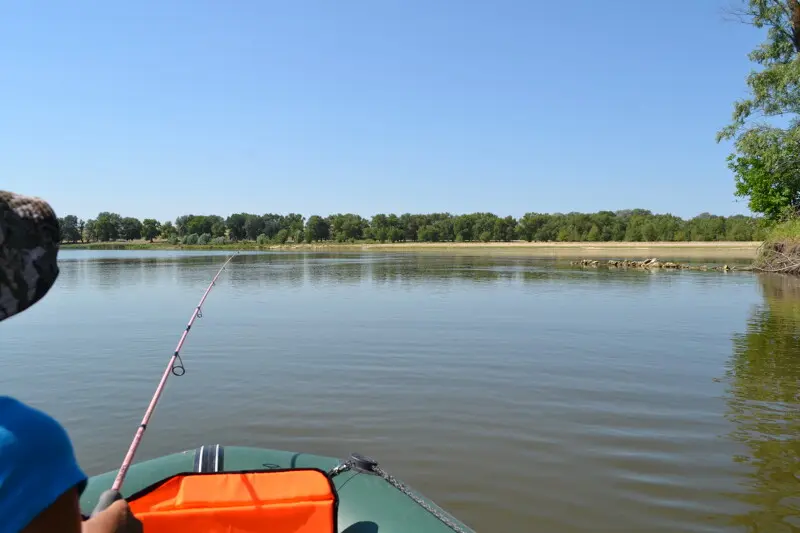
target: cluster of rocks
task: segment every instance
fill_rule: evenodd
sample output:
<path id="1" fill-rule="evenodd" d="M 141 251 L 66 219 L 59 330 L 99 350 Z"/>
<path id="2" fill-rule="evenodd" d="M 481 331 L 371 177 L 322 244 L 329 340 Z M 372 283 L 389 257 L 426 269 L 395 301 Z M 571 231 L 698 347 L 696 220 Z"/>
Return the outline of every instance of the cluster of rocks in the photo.
<path id="1" fill-rule="evenodd" d="M 727 265 L 718 266 L 698 265 L 690 265 L 673 262 L 661 262 L 655 258 L 640 261 L 630 260 L 608 260 L 606 264 L 599 261 L 591 259 L 583 259 L 571 262 L 572 265 L 586 267 L 592 267 L 596 268 L 602 265 L 615 268 L 661 269 L 690 270 L 699 270 L 706 271 L 710 270 L 729 271 L 735 269 Z"/>
<path id="2" fill-rule="evenodd" d="M 689 266 L 673 262 L 661 262 L 655 258 L 640 261 L 624 260 L 608 260 L 608 266 L 612 267 L 631 268 L 659 268 L 676 269 L 689 268 Z"/>

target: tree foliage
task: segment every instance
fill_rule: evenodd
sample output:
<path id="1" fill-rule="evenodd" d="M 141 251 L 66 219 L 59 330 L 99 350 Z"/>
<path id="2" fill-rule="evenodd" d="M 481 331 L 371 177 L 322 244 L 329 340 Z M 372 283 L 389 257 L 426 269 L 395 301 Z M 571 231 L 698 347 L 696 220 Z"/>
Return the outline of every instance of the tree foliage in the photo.
<path id="1" fill-rule="evenodd" d="M 732 122 L 717 133 L 717 141 L 733 139 L 735 150 L 728 158 L 728 166 L 734 173 L 736 185 L 735 195 L 749 198 L 750 209 L 773 220 L 788 215 L 800 215 L 800 0 L 743 0 L 746 7 L 737 13 L 740 20 L 761 29 L 767 28 L 766 40 L 749 54 L 749 59 L 762 68 L 749 74 L 746 81 L 751 96 L 735 103 Z M 765 119 L 774 119 L 779 117 L 789 122 L 786 128 L 779 127 Z"/>
<path id="2" fill-rule="evenodd" d="M 83 239 L 80 227 L 84 225 L 83 220 L 79 221 L 78 217 L 71 214 L 59 219 L 60 240 L 63 242 L 69 242 L 73 243 Z"/>
<path id="3" fill-rule="evenodd" d="M 122 219 L 119 214 L 108 212 L 100 212 L 94 222 L 94 233 L 97 240 L 102 241 L 106 241 L 117 240 L 120 236 Z"/>
<path id="4" fill-rule="evenodd" d="M 481 242 L 518 240 L 563 242 L 568 241 L 715 241 L 724 240 L 743 241 L 762 240 L 765 230 L 764 219 L 740 215 L 726 217 L 703 213 L 688 220 L 669 214 L 656 214 L 643 209 L 589 213 L 527 213 L 518 220 L 511 216 L 502 217 L 486 212 L 456 215 L 448 213 L 414 214 L 377 214 L 368 219 L 356 214 L 311 215 L 307 220 L 301 215 L 252 214 L 240 213 L 227 217 L 186 215 L 162 224 L 154 219 L 145 219 L 141 222 L 131 217 L 122 218 L 116 213 L 104 212 L 84 224 L 83 238 L 88 241 L 110 241 L 142 238 L 150 240 L 160 236 L 170 242 L 217 244 L 246 239 L 264 245 L 271 243 L 335 241 L 348 242 L 367 240 L 382 242 Z M 62 218 L 62 238 L 68 241 L 78 240 L 81 234 L 70 229 L 83 222 L 72 216 Z"/>
<path id="5" fill-rule="evenodd" d="M 142 222 L 142 238 L 143 238 L 152 242 L 161 232 L 161 226 L 160 222 L 154 219 L 144 219 Z"/>
<path id="6" fill-rule="evenodd" d="M 98 240 L 96 229 L 96 220 L 89 219 L 91 220 L 87 220 L 84 226 L 84 231 L 83 236 L 85 240 L 90 242 Z"/>
<path id="7" fill-rule="evenodd" d="M 318 215 L 314 215 L 308 218 L 305 230 L 305 240 L 308 242 L 329 240 L 330 235 L 329 230 L 330 232 L 328 221 Z"/>
<path id="8" fill-rule="evenodd" d="M 177 236 L 177 230 L 171 221 L 165 221 L 161 226 L 160 230 L 160 234 L 162 238 L 166 239 L 170 239 Z"/>
<path id="9" fill-rule="evenodd" d="M 142 234 L 142 224 L 138 219 L 131 217 L 126 217 L 121 219 L 119 226 L 119 237 L 126 240 L 132 240 L 141 238 Z"/>
<path id="10" fill-rule="evenodd" d="M 229 236 L 232 240 L 237 241 L 245 238 L 246 234 L 244 228 L 245 221 L 247 215 L 243 213 L 237 213 L 229 216 L 226 220 L 226 225 L 229 232 Z"/>

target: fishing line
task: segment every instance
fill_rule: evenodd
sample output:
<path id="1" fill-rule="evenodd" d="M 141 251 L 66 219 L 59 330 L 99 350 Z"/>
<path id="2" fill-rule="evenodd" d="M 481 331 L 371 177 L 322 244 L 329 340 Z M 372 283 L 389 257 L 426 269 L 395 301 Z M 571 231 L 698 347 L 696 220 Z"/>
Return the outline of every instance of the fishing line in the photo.
<path id="1" fill-rule="evenodd" d="M 215 285 L 217 280 L 228 264 L 238 252 L 225 261 L 209 284 L 198 304 L 195 308 L 182 334 L 159 383 L 122 463 L 110 490 L 104 492 L 100 497 L 94 513 L 107 507 L 116 500 L 121 499 L 120 490 L 148 424 L 163 391 L 169 375 L 181 376 L 186 373 L 180 355 L 180 351 L 196 319 L 202 317 L 202 307 L 208 295 Z"/>

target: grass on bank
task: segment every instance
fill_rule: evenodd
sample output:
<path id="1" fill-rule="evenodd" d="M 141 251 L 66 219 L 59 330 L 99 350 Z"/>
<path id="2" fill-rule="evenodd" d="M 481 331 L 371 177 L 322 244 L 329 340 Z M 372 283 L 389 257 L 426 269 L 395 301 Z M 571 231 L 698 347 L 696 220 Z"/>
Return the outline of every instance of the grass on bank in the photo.
<path id="1" fill-rule="evenodd" d="M 777 224 L 771 229 L 764 242 L 793 241 L 800 242 L 800 218 Z"/>
<path id="2" fill-rule="evenodd" d="M 757 270 L 768 272 L 795 274 L 800 274 L 800 218 L 796 218 L 775 225 L 771 229 L 756 255 L 754 266 Z"/>

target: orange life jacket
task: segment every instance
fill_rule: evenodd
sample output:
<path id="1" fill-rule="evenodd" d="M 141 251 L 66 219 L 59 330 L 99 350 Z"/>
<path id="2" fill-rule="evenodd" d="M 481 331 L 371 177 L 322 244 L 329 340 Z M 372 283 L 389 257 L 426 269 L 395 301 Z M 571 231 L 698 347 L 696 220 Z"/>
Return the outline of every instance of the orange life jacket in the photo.
<path id="1" fill-rule="evenodd" d="M 314 469 L 297 469 L 250 472 L 194 473 L 179 474 L 159 482 L 130 497 L 128 502 L 132 512 L 143 524 L 145 533 L 337 533 L 336 521 L 338 501 L 331 479 L 322 471 Z"/>

